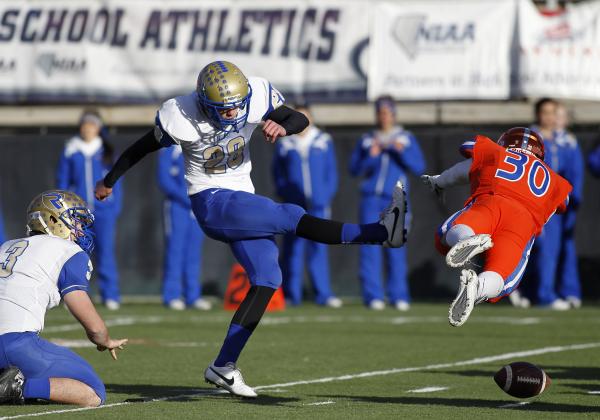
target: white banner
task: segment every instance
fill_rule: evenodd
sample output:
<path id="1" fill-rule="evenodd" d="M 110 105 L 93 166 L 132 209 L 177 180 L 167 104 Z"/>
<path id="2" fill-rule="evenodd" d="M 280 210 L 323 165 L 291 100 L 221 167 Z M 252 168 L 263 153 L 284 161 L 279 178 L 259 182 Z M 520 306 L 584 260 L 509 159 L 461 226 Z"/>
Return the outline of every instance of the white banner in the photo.
<path id="1" fill-rule="evenodd" d="M 169 0 L 59 0 L 55 1 L 29 0 L 1 1 L 0 8 L 0 101 L 99 100 L 122 102 L 148 101 L 162 99 L 194 89 L 198 72 L 208 62 L 219 59 L 233 61 L 248 75 L 267 77 L 282 92 L 316 95 L 320 100 L 339 100 L 357 95 L 363 99 L 366 88 L 365 69 L 365 48 L 368 42 L 370 14 L 369 1 L 321 0 L 262 0 L 258 2 L 251 0 Z"/>
<path id="2" fill-rule="evenodd" d="M 369 63 L 368 96 L 371 100 L 388 93 L 397 99 L 423 100 L 440 99 L 504 99 L 510 96 L 510 46 L 513 35 L 516 10 L 516 0 L 496 0 L 414 1 L 376 4 Z"/>
<path id="3" fill-rule="evenodd" d="M 519 51 L 520 55 L 513 80 L 516 92 L 524 96 L 540 97 L 545 96 L 579 99 L 600 99 L 600 2 L 591 2 L 572 5 L 563 14 L 556 16 L 542 16 L 529 0 L 524 0 L 519 2 Z"/>

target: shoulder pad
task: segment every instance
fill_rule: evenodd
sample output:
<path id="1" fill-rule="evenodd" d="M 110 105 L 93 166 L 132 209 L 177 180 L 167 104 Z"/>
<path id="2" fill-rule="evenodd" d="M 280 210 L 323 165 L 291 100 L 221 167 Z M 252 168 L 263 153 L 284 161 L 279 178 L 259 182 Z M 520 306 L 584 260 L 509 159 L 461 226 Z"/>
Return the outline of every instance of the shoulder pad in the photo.
<path id="1" fill-rule="evenodd" d="M 195 141 L 206 135 L 213 133 L 214 129 L 205 116 L 200 110 L 195 91 L 190 94 L 176 97 L 168 100 L 162 104 L 158 112 L 158 117 L 164 131 L 172 137 L 175 142 L 184 142 Z"/>
<path id="2" fill-rule="evenodd" d="M 248 123 L 256 124 L 261 122 L 265 116 L 277 108 L 284 104 L 285 100 L 279 91 L 271 85 L 272 84 L 265 79 L 260 77 L 249 77 L 248 79 L 252 92 L 249 110 Z"/>

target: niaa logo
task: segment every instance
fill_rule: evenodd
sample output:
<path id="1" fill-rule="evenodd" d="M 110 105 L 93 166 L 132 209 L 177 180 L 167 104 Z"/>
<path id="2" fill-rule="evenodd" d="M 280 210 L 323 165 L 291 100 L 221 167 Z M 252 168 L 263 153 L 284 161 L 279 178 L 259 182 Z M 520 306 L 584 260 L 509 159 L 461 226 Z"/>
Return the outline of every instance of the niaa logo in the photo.
<path id="1" fill-rule="evenodd" d="M 49 77 L 56 71 L 64 72 L 77 73 L 84 71 L 86 67 L 86 59 L 62 58 L 58 57 L 55 53 L 44 53 L 39 56 L 36 61 L 37 66 Z"/>
<path id="2" fill-rule="evenodd" d="M 475 41 L 475 32 L 476 26 L 474 22 L 456 23 L 427 23 L 427 16 L 423 15 L 403 15 L 397 17 L 392 26 L 392 37 L 401 47 L 412 61 L 422 49 L 433 50 L 444 50 L 448 48 L 464 47 L 466 43 L 471 43 Z"/>

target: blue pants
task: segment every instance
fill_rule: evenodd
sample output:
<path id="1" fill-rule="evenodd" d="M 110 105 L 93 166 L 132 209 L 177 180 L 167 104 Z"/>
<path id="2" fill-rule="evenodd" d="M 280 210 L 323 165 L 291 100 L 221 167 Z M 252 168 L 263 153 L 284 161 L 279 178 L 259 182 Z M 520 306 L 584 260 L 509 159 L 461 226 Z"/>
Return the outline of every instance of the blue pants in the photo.
<path id="1" fill-rule="evenodd" d="M 410 302 L 410 297 L 407 278 L 406 247 L 396 248 L 385 248 L 375 245 L 360 245 L 360 254 L 359 274 L 361 282 L 364 303 L 368 305 L 373 299 L 384 300 L 384 293 L 382 275 L 382 256 L 384 252 L 386 257 L 387 285 L 387 294 L 391 303 L 395 303 L 400 300 Z M 385 196 L 365 195 L 362 199 L 360 209 L 360 223 L 368 223 L 368 221 L 377 220 L 380 214 L 389 204 L 391 199 Z M 407 214 L 407 227 L 411 216 Z"/>
<path id="2" fill-rule="evenodd" d="M 22 332 L 20 333 L 9 333 L 0 335 L 0 369 L 10 366 L 16 366 L 22 371 L 26 379 L 25 386 L 29 380 L 49 380 L 49 378 L 70 378 L 84 383 L 94 390 L 104 404 L 106 397 L 105 386 L 89 363 L 69 349 L 51 343 L 39 337 L 35 332 Z"/>
<path id="3" fill-rule="evenodd" d="M 304 209 L 294 204 L 276 203 L 269 198 L 241 191 L 216 188 L 202 191 L 191 196 L 192 208 L 198 222 L 204 232 L 211 238 L 229 244 L 236 258 L 246 271 L 252 285 L 271 287 L 275 290 L 281 285 L 282 277 L 278 262 L 278 249 L 274 239 L 275 234 L 294 233 L 299 221 L 305 213 Z"/>
<path id="4" fill-rule="evenodd" d="M 575 210 L 570 210 L 562 216 L 562 240 L 561 259 L 559 271 L 559 284 L 558 293 L 563 297 L 575 297 L 581 300 L 581 290 L 578 267 L 577 255 L 574 234 L 577 214 Z"/>
<path id="5" fill-rule="evenodd" d="M 191 209 L 171 200 L 166 200 L 164 206 L 165 248 L 163 276 L 163 300 L 165 304 L 175 299 L 179 299 L 184 296 L 186 305 L 192 305 L 201 295 L 200 270 L 204 235 L 194 218 Z"/>
<path id="6" fill-rule="evenodd" d="M 534 269 L 536 276 L 537 289 L 535 298 L 540 305 L 546 305 L 551 303 L 559 297 L 555 290 L 556 280 L 560 255 L 562 244 L 562 215 L 553 215 L 545 225 L 533 248 L 533 257 Z"/>
<path id="7" fill-rule="evenodd" d="M 94 268 L 98 274 L 98 287 L 100 291 L 100 296 L 105 303 L 108 299 L 121 302 L 121 295 L 119 291 L 119 274 L 117 270 L 117 261 L 115 257 L 115 239 L 117 224 L 117 216 L 111 211 L 96 211 L 94 214 L 95 220 L 92 228 L 96 236 L 95 240 L 96 246 L 94 250 L 96 261 Z"/>
<path id="8" fill-rule="evenodd" d="M 316 303 L 322 305 L 326 303 L 327 299 L 333 296 L 330 285 L 330 278 L 327 245 L 304 239 L 291 234 L 284 236 L 282 263 L 283 277 L 283 287 L 286 298 L 290 300 L 293 305 L 297 305 L 301 303 L 302 299 L 302 289 L 304 274 L 304 263 L 305 251 L 308 270 L 316 296 Z M 308 214 L 316 217 L 325 218 L 327 213 L 325 208 L 312 208 L 308 210 Z"/>

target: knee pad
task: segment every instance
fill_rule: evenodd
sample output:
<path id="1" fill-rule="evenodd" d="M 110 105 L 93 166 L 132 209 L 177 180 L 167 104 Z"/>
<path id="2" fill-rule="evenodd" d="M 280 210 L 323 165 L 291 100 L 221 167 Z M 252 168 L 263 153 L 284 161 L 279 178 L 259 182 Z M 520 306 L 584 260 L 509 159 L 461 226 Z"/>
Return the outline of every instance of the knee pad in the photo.
<path id="1" fill-rule="evenodd" d="M 444 238 L 444 242 L 450 247 L 454 246 L 456 244 L 462 240 L 475 235 L 475 233 L 472 228 L 467 225 L 462 224 L 458 224 L 451 227 L 446 233 Z"/>
<path id="2" fill-rule="evenodd" d="M 501 295 L 504 287 L 504 281 L 502 277 L 497 273 L 493 271 L 485 271 L 478 275 L 479 282 L 478 289 L 478 295 L 477 300 L 481 301 L 495 298 Z"/>

